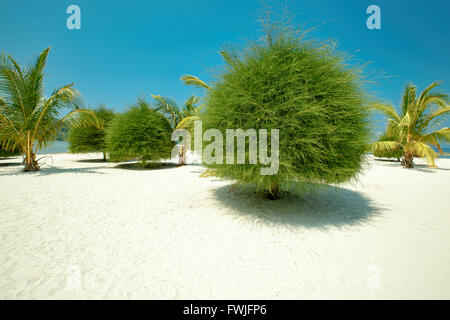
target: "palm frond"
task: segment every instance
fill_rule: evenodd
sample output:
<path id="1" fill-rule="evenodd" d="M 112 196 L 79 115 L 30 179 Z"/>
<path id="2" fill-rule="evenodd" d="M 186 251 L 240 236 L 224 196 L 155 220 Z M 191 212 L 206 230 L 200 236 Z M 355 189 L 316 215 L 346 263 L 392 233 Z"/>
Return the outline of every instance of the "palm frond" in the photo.
<path id="1" fill-rule="evenodd" d="M 411 123 L 411 118 L 409 112 L 407 112 L 397 125 L 400 129 L 404 127 L 409 127 Z"/>
<path id="2" fill-rule="evenodd" d="M 181 120 L 176 127 L 176 129 L 185 129 L 190 130 L 192 127 L 193 129 L 193 124 L 196 120 L 200 120 L 198 116 L 189 116 L 191 117 L 186 117 Z"/>
<path id="3" fill-rule="evenodd" d="M 192 85 L 209 90 L 211 90 L 211 87 L 204 82 L 198 78 L 194 76 L 190 75 L 183 75 L 180 79 L 182 80 L 185 85 Z"/>
<path id="4" fill-rule="evenodd" d="M 439 156 L 438 155 L 431 147 L 426 144 L 422 142 L 414 142 L 411 147 L 410 149 L 413 151 L 414 155 L 424 159 L 430 167 L 436 167 L 434 159 L 435 159 Z"/>
<path id="5" fill-rule="evenodd" d="M 401 121 L 400 117 L 397 113 L 394 106 L 382 103 L 377 103 L 372 106 L 372 109 L 380 112 L 384 114 L 389 118 L 393 120 L 398 123 Z"/>
<path id="6" fill-rule="evenodd" d="M 33 132 L 33 136 L 35 135 L 40 127 L 41 122 L 48 117 L 51 117 L 57 115 L 58 109 L 78 109 L 78 106 L 73 104 L 75 98 L 78 94 L 78 92 L 72 89 L 74 83 L 67 85 L 54 91 L 50 98 L 44 100 L 43 104 L 38 106 L 34 109 L 29 121 L 33 124 L 34 131 Z"/>
<path id="7" fill-rule="evenodd" d="M 443 128 L 434 132 L 425 135 L 420 138 L 420 142 L 428 144 L 435 146 L 437 146 L 441 143 L 439 141 L 450 142 L 450 128 L 446 127 L 448 128 Z"/>
<path id="8" fill-rule="evenodd" d="M 152 95 L 154 94 L 150 95 L 156 100 L 156 106 L 155 110 L 167 116 L 173 128 L 175 128 L 182 117 L 181 113 L 177 104 L 175 100 L 172 99 L 167 97 L 163 97 L 159 95 Z"/>
<path id="9" fill-rule="evenodd" d="M 392 151 L 402 147 L 404 146 L 400 143 L 396 141 L 380 141 L 372 143 L 372 148 L 373 152 L 379 152 Z"/>
<path id="10" fill-rule="evenodd" d="M 104 129 L 104 121 L 98 118 L 93 110 L 87 109 L 77 109 L 71 111 L 59 120 L 58 121 L 62 124 L 66 124 L 70 126 L 78 127 L 82 127 L 93 126 L 99 129 Z M 82 114 L 84 116 L 78 116 Z"/>
<path id="11" fill-rule="evenodd" d="M 425 89 L 422 91 L 418 99 L 418 105 L 424 105 L 424 102 L 427 97 L 429 94 L 431 90 L 440 85 L 440 82 L 438 81 L 436 81 L 431 84 Z"/>
<path id="12" fill-rule="evenodd" d="M 4 55 L 1 60 L 0 69 L 0 94 L 2 94 L 4 100 L 9 102 L 10 108 L 19 109 L 24 117 L 26 117 L 27 110 L 26 109 L 26 100 L 24 96 L 26 91 L 24 79 L 23 75 L 20 68 L 15 67 L 10 57 L 3 54 Z M 20 69 L 20 72 L 16 71 Z"/>
<path id="13" fill-rule="evenodd" d="M 422 130 L 427 128 L 434 120 L 444 115 L 449 114 L 450 114 L 450 106 L 446 106 L 437 109 L 430 113 L 424 116 L 418 127 L 418 131 L 422 131 Z"/>
<path id="14" fill-rule="evenodd" d="M 39 104 L 40 100 L 44 93 L 44 87 L 43 82 L 44 76 L 43 72 L 46 66 L 47 60 L 48 55 L 50 48 L 46 48 L 39 56 L 34 64 L 28 67 L 26 79 L 26 94 L 27 104 L 30 106 L 36 106 Z"/>
<path id="15" fill-rule="evenodd" d="M 410 106 L 414 104 L 416 99 L 416 88 L 412 83 L 408 83 L 405 87 L 403 91 L 401 102 L 401 116 L 404 116 L 408 110 L 409 110 Z"/>

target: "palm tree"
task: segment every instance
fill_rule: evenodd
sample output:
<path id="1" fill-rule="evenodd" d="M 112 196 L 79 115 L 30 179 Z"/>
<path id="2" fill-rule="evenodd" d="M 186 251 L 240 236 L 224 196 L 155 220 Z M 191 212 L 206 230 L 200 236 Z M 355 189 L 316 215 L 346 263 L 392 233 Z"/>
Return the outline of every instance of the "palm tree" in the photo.
<path id="1" fill-rule="evenodd" d="M 387 135 L 395 138 L 390 141 L 381 141 L 373 143 L 373 150 L 382 152 L 399 148 L 403 151 L 403 155 L 402 166 L 409 168 L 414 166 L 413 160 L 415 156 L 425 159 L 430 167 L 435 167 L 434 159 L 438 157 L 438 153 L 431 148 L 436 147 L 441 155 L 443 152 L 440 143 L 450 141 L 450 128 L 446 127 L 438 129 L 440 122 L 444 116 L 450 113 L 450 107 L 448 104 L 448 95 L 444 93 L 431 91 L 441 84 L 439 82 L 435 82 L 430 85 L 417 97 L 416 92 L 416 87 L 412 84 L 406 84 L 403 94 L 399 113 L 392 105 L 382 104 L 377 104 L 373 108 L 385 114 L 388 118 Z"/>
<path id="2" fill-rule="evenodd" d="M 179 107 L 175 100 L 157 95 L 150 95 L 157 100 L 156 110 L 160 112 L 166 116 L 169 120 L 172 126 L 172 129 L 185 129 L 191 132 L 191 137 L 193 137 L 193 125 L 194 121 L 198 119 L 200 110 L 203 106 L 197 106 L 199 98 L 192 95 L 187 99 L 182 108 Z M 179 165 L 183 165 L 186 164 L 186 158 L 187 152 L 190 148 L 189 144 L 192 141 L 185 141 L 184 145 L 180 146 L 179 157 Z"/>
<path id="3" fill-rule="evenodd" d="M 91 111 L 79 109 L 76 102 L 79 95 L 73 88 L 73 84 L 69 84 L 53 91 L 52 95 L 48 98 L 44 97 L 44 72 L 50 47 L 46 48 L 39 56 L 34 63 L 25 67 L 19 65 L 13 57 L 4 53 L 0 54 L 0 144 L 6 151 L 19 149 L 24 155 L 25 171 L 38 171 L 40 167 L 36 158 L 36 151 L 51 143 L 57 136 L 64 124 L 71 121 L 77 113 L 85 112 L 91 114 L 90 122 L 97 123 L 95 117 Z M 65 116 L 60 117 L 60 113 L 69 111 Z"/>
<path id="4" fill-rule="evenodd" d="M 374 148 L 370 150 L 373 154 L 375 157 L 388 158 L 396 158 L 397 162 L 398 162 L 402 161 L 400 160 L 403 155 L 403 150 L 399 147 L 394 148 L 396 149 L 380 151 L 378 150 L 373 150 Z M 378 142 L 390 141 L 394 141 L 398 138 L 394 136 L 391 136 L 386 132 L 380 136 L 378 140 Z"/>

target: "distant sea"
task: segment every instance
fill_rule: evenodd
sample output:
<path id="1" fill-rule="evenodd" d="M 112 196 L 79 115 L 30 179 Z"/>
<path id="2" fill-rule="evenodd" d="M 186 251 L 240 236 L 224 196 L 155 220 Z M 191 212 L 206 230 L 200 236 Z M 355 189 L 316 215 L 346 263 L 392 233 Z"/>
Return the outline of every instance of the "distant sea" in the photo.
<path id="1" fill-rule="evenodd" d="M 446 146 L 442 147 L 442 149 L 446 154 L 450 154 L 450 146 Z M 444 158 L 450 159 L 450 155 L 442 155 L 439 157 Z"/>
<path id="2" fill-rule="evenodd" d="M 54 143 L 50 145 L 46 148 L 44 148 L 38 151 L 38 154 L 43 154 L 62 153 L 67 153 L 68 151 L 68 143 L 65 141 L 55 141 Z"/>

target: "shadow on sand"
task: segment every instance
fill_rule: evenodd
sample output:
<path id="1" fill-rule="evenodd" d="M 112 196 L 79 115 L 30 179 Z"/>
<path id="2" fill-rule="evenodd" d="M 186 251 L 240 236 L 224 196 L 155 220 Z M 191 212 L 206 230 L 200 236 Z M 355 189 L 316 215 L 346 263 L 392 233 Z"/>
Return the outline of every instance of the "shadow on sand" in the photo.
<path id="1" fill-rule="evenodd" d="M 380 208 L 374 205 L 371 200 L 362 194 L 348 189 L 337 187 L 322 187 L 313 192 L 309 192 L 301 196 L 291 194 L 287 194 L 280 199 L 275 201 L 262 198 L 261 194 L 240 188 L 234 191 L 230 190 L 230 186 L 226 186 L 218 188 L 214 192 L 214 197 L 224 205 L 230 209 L 229 214 L 235 215 L 240 218 L 255 220 L 255 217 L 259 223 L 264 223 L 270 225 L 284 225 L 292 227 L 300 227 L 325 229 L 328 227 L 339 227 L 352 226 L 365 223 L 370 223 L 371 220 L 380 214 Z"/>
<path id="2" fill-rule="evenodd" d="M 73 160 L 74 162 L 85 163 L 106 163 L 108 162 L 102 159 L 83 159 L 81 160 Z"/>
<path id="3" fill-rule="evenodd" d="M 402 162 L 393 159 L 389 159 L 377 158 L 372 159 L 375 161 L 381 162 L 385 162 L 396 163 L 400 164 Z"/>
<path id="4" fill-rule="evenodd" d="M 0 172 L 0 176 L 5 176 L 28 175 L 45 176 L 49 175 L 67 173 L 72 173 L 95 174 L 106 174 L 103 172 L 97 170 L 105 167 L 93 167 L 71 168 L 63 168 L 51 166 L 42 166 L 39 171 L 29 172 L 23 172 L 23 166 L 16 171 Z"/>
<path id="5" fill-rule="evenodd" d="M 129 163 L 122 163 L 117 165 L 111 168 L 120 169 L 134 170 L 145 171 L 157 170 L 175 168 L 179 167 L 174 163 L 170 162 L 163 162 L 151 164 L 145 167 L 142 166 L 140 162 L 133 162 Z"/>
<path id="6" fill-rule="evenodd" d="M 0 167 L 18 166 L 22 165 L 22 162 L 0 162 Z"/>
<path id="7" fill-rule="evenodd" d="M 413 168 L 406 168 L 402 167 L 401 163 L 388 160 L 377 160 L 375 161 L 379 161 L 379 165 L 387 167 L 393 167 L 405 170 L 417 171 L 421 172 L 430 173 L 435 173 L 441 171 L 450 171 L 450 169 L 449 168 L 445 168 L 439 167 L 439 163 L 436 163 L 437 167 L 438 168 L 431 168 L 429 167 L 425 164 L 417 164 L 417 162 Z"/>

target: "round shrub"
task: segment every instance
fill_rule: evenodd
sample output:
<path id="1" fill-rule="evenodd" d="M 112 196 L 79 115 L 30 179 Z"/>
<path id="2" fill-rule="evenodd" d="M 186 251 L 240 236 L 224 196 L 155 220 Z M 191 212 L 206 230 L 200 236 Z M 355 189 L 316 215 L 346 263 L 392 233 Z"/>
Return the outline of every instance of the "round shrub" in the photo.
<path id="1" fill-rule="evenodd" d="M 348 181 L 360 171 L 368 145 L 368 115 L 367 98 L 360 84 L 360 69 L 347 67 L 344 57 L 331 48 L 315 45 L 287 36 L 274 41 L 272 45 L 254 44 L 245 50 L 240 58 L 225 55 L 228 66 L 219 76 L 206 97 L 206 112 L 202 116 L 204 130 L 215 128 L 220 130 L 225 138 L 225 129 L 267 129 L 269 138 L 271 129 L 279 129 L 279 169 L 276 175 L 260 175 L 260 168 L 268 166 L 263 164 L 251 165 L 248 160 L 248 141 L 246 141 L 246 164 L 225 164 L 225 151 L 223 164 L 205 164 L 210 168 L 215 169 L 215 175 L 247 184 L 253 184 L 266 192 L 269 197 L 277 198 L 280 191 L 293 185 L 342 183 Z M 272 149 L 268 138 L 268 150 Z"/>
<path id="2" fill-rule="evenodd" d="M 99 127 L 92 124 L 82 126 L 74 125 L 70 127 L 67 139 L 69 145 L 68 150 L 73 153 L 98 152 L 102 152 L 103 154 L 104 160 L 106 160 L 106 154 L 105 129 L 114 117 L 114 112 L 101 105 L 99 108 L 93 110 L 94 113 L 99 121 Z M 79 120 L 83 120 L 85 118 L 91 116 L 84 113 L 80 113 Z"/>
<path id="3" fill-rule="evenodd" d="M 144 166 L 147 161 L 152 161 L 164 158 L 170 158 L 172 149 L 171 134 L 172 130 L 169 121 L 162 115 L 156 111 L 150 108 L 150 105 L 146 101 L 139 99 L 137 104 L 124 113 L 115 117 L 107 130 L 106 140 L 108 153 L 111 161 L 122 161 L 137 158 L 142 159 Z"/>

